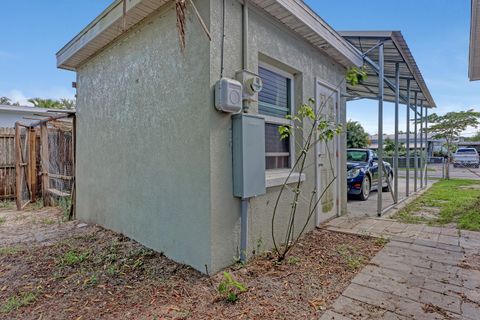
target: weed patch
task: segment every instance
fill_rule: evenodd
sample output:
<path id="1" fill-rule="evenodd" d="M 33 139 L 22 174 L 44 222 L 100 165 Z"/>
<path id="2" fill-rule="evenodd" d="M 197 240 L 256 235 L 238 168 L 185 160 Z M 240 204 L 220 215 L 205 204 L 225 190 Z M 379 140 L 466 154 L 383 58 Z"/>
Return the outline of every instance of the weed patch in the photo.
<path id="1" fill-rule="evenodd" d="M 12 209 L 14 207 L 14 203 L 13 201 L 5 200 L 1 200 L 0 203 L 0 209 Z"/>
<path id="2" fill-rule="evenodd" d="M 233 303 L 238 300 L 238 295 L 242 293 L 247 291 L 246 286 L 239 282 L 233 279 L 232 275 L 227 272 L 223 272 L 224 279 L 218 286 L 218 293 L 227 301 Z"/>
<path id="3" fill-rule="evenodd" d="M 61 197 L 58 201 L 58 206 L 61 210 L 64 221 L 68 221 L 70 218 L 70 213 L 72 201 L 70 196 L 66 197 Z"/>
<path id="4" fill-rule="evenodd" d="M 480 231 L 480 188 L 476 187 L 480 185 L 480 181 L 471 180 L 450 179 L 452 180 L 441 180 L 437 182 L 421 196 L 409 204 L 395 215 L 394 218 L 407 223 L 428 223 L 431 225 L 443 225 L 451 223 L 456 223 L 458 228 L 476 231 Z M 425 211 L 437 213 L 427 216 L 421 214 Z"/>
<path id="5" fill-rule="evenodd" d="M 78 252 L 74 250 L 70 250 L 63 255 L 60 260 L 60 264 L 63 265 L 72 266 L 77 265 L 83 262 L 88 258 L 89 254 L 89 252 Z"/>
<path id="6" fill-rule="evenodd" d="M 19 252 L 21 250 L 15 247 L 1 247 L 0 250 L 0 256 L 3 255 L 13 255 Z"/>
<path id="7" fill-rule="evenodd" d="M 341 245 L 337 247 L 337 251 L 345 260 L 346 265 L 351 269 L 356 269 L 360 268 L 363 264 L 364 261 L 362 256 L 357 254 L 357 250 L 358 251 L 355 247 L 351 246 L 343 245 Z"/>
<path id="8" fill-rule="evenodd" d="M 34 202 L 29 205 L 29 209 L 35 211 L 39 210 L 43 208 L 44 208 L 44 206 L 43 199 L 41 198 L 39 199 L 38 199 Z"/>
<path id="9" fill-rule="evenodd" d="M 0 309 L 0 313 L 9 313 L 22 307 L 28 305 L 32 303 L 36 300 L 37 296 L 37 294 L 33 292 L 27 292 L 29 293 L 24 293 L 20 295 L 14 296 L 11 297 L 7 299 L 1 307 Z"/>
<path id="10" fill-rule="evenodd" d="M 375 239 L 375 244 L 378 246 L 385 246 L 389 241 L 389 239 L 382 236 L 379 237 Z"/>

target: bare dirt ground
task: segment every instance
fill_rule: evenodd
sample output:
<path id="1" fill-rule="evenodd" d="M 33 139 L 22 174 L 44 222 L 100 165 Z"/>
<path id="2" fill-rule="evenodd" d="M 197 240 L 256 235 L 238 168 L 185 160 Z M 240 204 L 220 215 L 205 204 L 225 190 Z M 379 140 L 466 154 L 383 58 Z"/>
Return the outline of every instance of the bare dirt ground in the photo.
<path id="1" fill-rule="evenodd" d="M 47 245 L 57 241 L 62 238 L 68 236 L 73 229 L 85 227 L 86 225 L 82 224 L 77 221 L 71 221 L 65 222 L 60 209 L 52 207 L 40 207 L 35 204 L 31 204 L 23 211 L 15 211 L 13 202 L 1 202 L 0 213 L 0 246 L 8 246 L 23 243 L 34 243 L 43 245 Z M 83 232 L 83 230 L 79 230 L 75 232 Z"/>
<path id="2" fill-rule="evenodd" d="M 384 243 L 369 237 L 343 234 L 325 230 L 316 230 L 309 233 L 291 253 L 290 258 L 282 264 L 277 264 L 270 253 L 265 253 L 249 262 L 246 266 L 237 265 L 227 270 L 235 280 L 246 286 L 247 291 L 240 294 L 236 303 L 227 302 L 218 292 L 218 284 L 224 280 L 223 272 L 209 277 L 186 266 L 173 262 L 161 254 L 148 249 L 124 236 L 93 226 L 86 226 L 77 222 L 62 222 L 59 210 L 48 208 L 19 213 L 13 210 L 0 209 L 0 236 L 0 318 L 5 319 L 317 319 L 333 303 L 363 266 L 383 247 Z"/>

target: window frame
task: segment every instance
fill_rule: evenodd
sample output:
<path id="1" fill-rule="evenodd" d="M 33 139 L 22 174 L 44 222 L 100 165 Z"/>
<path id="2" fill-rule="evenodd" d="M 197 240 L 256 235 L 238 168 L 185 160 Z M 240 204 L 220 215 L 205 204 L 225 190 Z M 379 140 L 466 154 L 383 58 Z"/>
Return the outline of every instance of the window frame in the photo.
<path id="1" fill-rule="evenodd" d="M 289 109 L 289 114 L 294 116 L 295 112 L 295 95 L 294 86 L 295 78 L 294 74 L 288 72 L 270 64 L 260 61 L 259 60 L 258 66 L 278 74 L 290 80 L 289 83 Z M 289 172 L 293 167 L 295 160 L 295 132 L 292 132 L 289 138 L 289 145 L 290 149 L 289 156 L 289 166 L 285 168 L 270 169 L 266 169 L 266 172 L 276 172 L 285 171 Z M 294 122 L 285 118 L 265 115 L 258 113 L 259 116 L 264 118 L 266 124 L 281 125 L 293 125 Z M 273 153 L 265 152 L 265 161 L 268 156 L 286 156 L 286 153 Z"/>

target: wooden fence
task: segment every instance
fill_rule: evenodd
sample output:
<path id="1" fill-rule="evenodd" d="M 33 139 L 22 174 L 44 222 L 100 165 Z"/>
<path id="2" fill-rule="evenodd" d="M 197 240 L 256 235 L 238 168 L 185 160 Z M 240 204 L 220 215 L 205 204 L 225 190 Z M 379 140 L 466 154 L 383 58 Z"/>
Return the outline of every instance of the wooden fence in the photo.
<path id="1" fill-rule="evenodd" d="M 15 132 L 14 128 L 0 128 L 0 200 L 6 199 L 10 199 L 15 197 L 15 142 L 14 138 L 15 136 Z"/>
<path id="2" fill-rule="evenodd" d="M 15 161 L 16 157 L 15 142 L 15 128 L 0 128 L 0 200 L 11 199 L 16 199 L 16 165 Z M 36 136 L 35 160 L 35 164 L 38 173 L 40 169 L 40 137 L 38 133 Z M 34 197 L 41 193 L 41 179 L 40 175 L 35 177 L 36 182 L 32 191 Z"/>

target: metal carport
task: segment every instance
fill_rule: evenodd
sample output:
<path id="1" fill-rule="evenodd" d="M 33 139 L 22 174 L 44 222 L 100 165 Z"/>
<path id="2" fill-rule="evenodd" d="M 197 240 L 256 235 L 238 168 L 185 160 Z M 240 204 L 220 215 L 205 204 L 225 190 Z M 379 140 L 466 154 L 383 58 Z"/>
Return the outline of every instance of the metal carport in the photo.
<path id="1" fill-rule="evenodd" d="M 411 194 L 409 182 L 410 172 L 410 131 L 412 125 L 414 132 L 414 181 L 413 192 L 416 193 L 427 186 L 427 155 L 423 152 L 421 162 L 421 168 L 418 167 L 417 132 L 420 131 L 420 146 L 423 145 L 423 139 L 427 140 L 428 114 L 428 109 L 435 108 L 436 105 L 408 46 L 400 31 L 344 31 L 339 33 L 357 49 L 363 56 L 368 77 L 363 83 L 355 86 L 347 86 L 348 100 L 365 99 L 363 98 L 378 100 L 378 162 L 379 168 L 378 181 L 382 181 L 384 172 L 383 163 L 383 101 L 395 103 L 395 149 L 393 165 L 394 171 L 394 184 L 392 194 L 394 205 L 403 201 Z M 399 104 L 404 104 L 406 108 L 406 129 L 407 133 L 406 160 L 406 174 L 407 178 L 405 198 L 399 200 L 398 183 L 398 167 L 399 145 L 398 141 L 399 125 Z M 380 216 L 392 207 L 383 208 L 382 192 L 378 192 L 377 201 L 377 215 Z M 413 112 L 413 120 L 410 113 Z"/>

